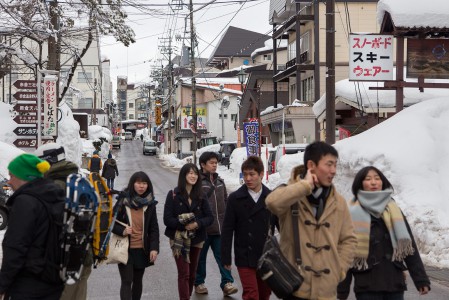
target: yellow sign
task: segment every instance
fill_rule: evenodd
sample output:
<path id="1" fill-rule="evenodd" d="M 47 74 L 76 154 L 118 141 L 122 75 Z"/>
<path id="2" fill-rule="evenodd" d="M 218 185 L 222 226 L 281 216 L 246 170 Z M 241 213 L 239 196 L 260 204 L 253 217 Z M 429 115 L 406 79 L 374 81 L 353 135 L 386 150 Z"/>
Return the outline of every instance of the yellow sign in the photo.
<path id="1" fill-rule="evenodd" d="M 160 101 L 156 101 L 155 114 L 155 121 L 156 125 L 160 125 L 162 122 L 162 109 L 160 103 Z"/>
<path id="2" fill-rule="evenodd" d="M 207 114 L 207 109 L 205 108 L 196 108 L 197 116 L 206 116 Z M 183 107 L 182 110 L 182 116 L 192 116 L 192 113 L 191 108 L 187 109 L 185 108 L 187 107 Z"/>

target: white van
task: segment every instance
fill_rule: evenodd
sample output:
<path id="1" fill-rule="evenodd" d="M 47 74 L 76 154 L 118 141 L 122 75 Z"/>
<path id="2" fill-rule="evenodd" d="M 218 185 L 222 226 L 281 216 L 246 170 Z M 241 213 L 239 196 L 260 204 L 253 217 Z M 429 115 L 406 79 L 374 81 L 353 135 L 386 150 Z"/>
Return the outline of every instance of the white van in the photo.
<path id="1" fill-rule="evenodd" d="M 294 154 L 300 152 L 304 152 L 308 144 L 288 144 L 282 145 L 284 144 L 279 144 L 276 149 L 275 159 L 274 164 L 274 170 L 279 171 L 277 166 L 280 159 L 284 154 Z"/>
<path id="2" fill-rule="evenodd" d="M 129 131 L 125 132 L 125 140 L 132 140 L 133 138 L 132 132 L 127 132 Z"/>

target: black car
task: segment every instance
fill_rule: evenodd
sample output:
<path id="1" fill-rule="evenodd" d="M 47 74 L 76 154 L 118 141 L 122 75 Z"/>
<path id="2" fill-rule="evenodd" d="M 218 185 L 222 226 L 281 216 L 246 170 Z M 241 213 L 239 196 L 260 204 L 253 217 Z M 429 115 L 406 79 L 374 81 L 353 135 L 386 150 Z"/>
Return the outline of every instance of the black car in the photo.
<path id="1" fill-rule="evenodd" d="M 237 143 L 233 142 L 220 142 L 219 159 L 220 163 L 229 167 L 230 165 L 230 157 L 232 153 L 237 146 Z"/>

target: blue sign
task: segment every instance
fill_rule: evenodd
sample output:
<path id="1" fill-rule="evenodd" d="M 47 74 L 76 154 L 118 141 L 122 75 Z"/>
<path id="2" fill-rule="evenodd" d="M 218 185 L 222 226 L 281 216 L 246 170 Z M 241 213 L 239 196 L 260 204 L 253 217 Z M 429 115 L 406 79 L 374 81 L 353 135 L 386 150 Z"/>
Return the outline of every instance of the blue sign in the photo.
<path id="1" fill-rule="evenodd" d="M 259 154 L 259 125 L 258 121 L 252 121 L 250 122 L 244 122 L 243 124 L 244 138 L 246 146 L 247 154 L 247 156 L 258 156 Z"/>

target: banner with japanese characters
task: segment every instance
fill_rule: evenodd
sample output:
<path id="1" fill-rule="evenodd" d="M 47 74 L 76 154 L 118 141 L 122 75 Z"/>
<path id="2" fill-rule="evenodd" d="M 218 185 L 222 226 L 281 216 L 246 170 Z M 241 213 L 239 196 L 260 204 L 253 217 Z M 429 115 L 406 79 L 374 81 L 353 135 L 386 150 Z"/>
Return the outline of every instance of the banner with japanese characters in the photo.
<path id="1" fill-rule="evenodd" d="M 366 81 L 378 81 L 393 80 L 393 35 L 369 34 L 350 34 L 349 39 L 349 80 Z"/>
<path id="2" fill-rule="evenodd" d="M 244 140 L 246 145 L 247 155 L 248 156 L 258 156 L 259 154 L 259 137 L 260 139 L 259 130 L 259 125 L 258 120 L 252 120 L 249 122 L 243 122 Z"/>
<path id="3" fill-rule="evenodd" d="M 43 136 L 57 136 L 57 91 L 56 87 L 57 81 L 57 76 L 45 76 L 44 79 L 44 92 L 43 103 L 44 107 L 43 114 Z"/>

